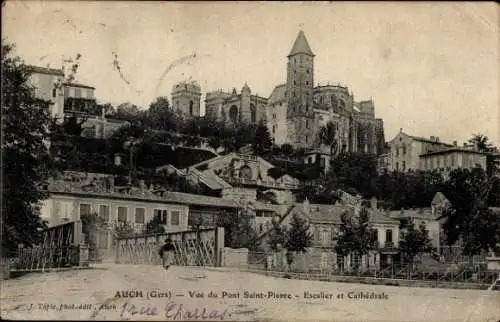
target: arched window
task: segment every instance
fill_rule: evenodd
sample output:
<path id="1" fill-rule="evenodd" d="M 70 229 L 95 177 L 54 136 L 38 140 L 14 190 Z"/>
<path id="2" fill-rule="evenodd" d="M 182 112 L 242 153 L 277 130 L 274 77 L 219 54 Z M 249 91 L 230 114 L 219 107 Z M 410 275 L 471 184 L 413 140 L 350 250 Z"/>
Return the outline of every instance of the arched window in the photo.
<path id="1" fill-rule="evenodd" d="M 239 170 L 240 176 L 241 178 L 248 179 L 252 179 L 252 170 L 249 166 L 245 165 L 243 165 Z"/>
<path id="2" fill-rule="evenodd" d="M 256 121 L 256 109 L 254 104 L 250 104 L 251 120 L 252 123 L 255 123 Z"/>
<path id="3" fill-rule="evenodd" d="M 338 102 L 336 96 L 334 95 L 332 95 L 330 101 L 331 99 L 331 105 L 334 110 L 337 110 L 337 106 Z"/>
<path id="4" fill-rule="evenodd" d="M 189 115 L 192 116 L 193 114 L 193 108 L 194 102 L 191 100 L 189 103 Z"/>
<path id="5" fill-rule="evenodd" d="M 238 113 L 238 109 L 236 105 L 232 105 L 230 108 L 229 113 L 229 117 L 231 121 L 235 122 L 237 121 Z"/>

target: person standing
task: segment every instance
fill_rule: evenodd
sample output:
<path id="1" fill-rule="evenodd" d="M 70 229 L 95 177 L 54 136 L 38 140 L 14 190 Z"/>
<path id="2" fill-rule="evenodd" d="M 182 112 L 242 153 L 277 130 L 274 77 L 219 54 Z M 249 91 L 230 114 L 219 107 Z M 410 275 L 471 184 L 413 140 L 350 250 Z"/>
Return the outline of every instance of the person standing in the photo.
<path id="1" fill-rule="evenodd" d="M 165 239 L 165 244 L 161 247 L 159 252 L 160 256 L 162 259 L 162 264 L 165 269 L 168 269 L 173 263 L 174 256 L 174 252 L 175 248 L 170 238 Z"/>

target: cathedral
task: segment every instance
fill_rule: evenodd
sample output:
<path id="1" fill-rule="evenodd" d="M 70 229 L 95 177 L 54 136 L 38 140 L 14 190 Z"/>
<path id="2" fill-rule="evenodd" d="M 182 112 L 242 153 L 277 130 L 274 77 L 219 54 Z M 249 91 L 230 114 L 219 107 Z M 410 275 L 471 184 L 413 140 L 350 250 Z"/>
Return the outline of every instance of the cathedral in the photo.
<path id="1" fill-rule="evenodd" d="M 249 86 L 245 83 L 240 92 L 235 89 L 228 91 L 219 90 L 206 93 L 205 100 L 205 116 L 231 124 L 240 122 L 255 123 L 262 121 L 267 125 L 274 143 L 278 145 L 289 144 L 296 148 L 313 149 L 319 147 L 318 130 L 329 122 L 333 123 L 336 130 L 338 151 L 353 152 L 364 152 L 374 154 L 383 154 L 385 142 L 382 118 L 375 118 L 375 108 L 373 100 L 357 101 L 347 87 L 336 85 L 314 85 L 314 55 L 303 31 L 300 31 L 287 58 L 287 73 L 286 82 L 275 87 L 268 98 L 253 94 Z M 175 85 L 172 94 L 173 104 L 187 116 L 199 116 L 201 95 L 200 86 L 180 83 Z"/>

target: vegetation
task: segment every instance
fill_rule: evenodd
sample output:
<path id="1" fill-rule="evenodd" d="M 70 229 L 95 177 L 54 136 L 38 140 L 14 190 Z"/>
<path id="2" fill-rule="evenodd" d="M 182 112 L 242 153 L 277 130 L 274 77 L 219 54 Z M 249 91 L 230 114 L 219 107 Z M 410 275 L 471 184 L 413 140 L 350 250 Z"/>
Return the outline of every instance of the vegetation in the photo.
<path id="1" fill-rule="evenodd" d="M 400 225 L 400 234 L 399 249 L 405 258 L 404 258 L 407 262 L 412 263 L 415 257 L 419 254 L 433 251 L 432 247 L 431 240 L 429 236 L 429 232 L 422 221 L 417 229 L 413 220 L 409 219 L 410 220 L 403 220 Z"/>
<path id="2" fill-rule="evenodd" d="M 286 241 L 288 232 L 286 228 L 280 225 L 278 221 L 273 220 L 272 223 L 272 228 L 269 233 L 268 237 L 268 241 L 270 249 L 273 251 L 278 251 L 283 247 L 286 245 Z"/>
<path id="3" fill-rule="evenodd" d="M 341 223 L 338 235 L 334 237 L 336 242 L 334 248 L 337 254 L 344 256 L 351 254 L 355 255 L 359 258 L 378 248 L 377 231 L 372 226 L 369 221 L 369 212 L 363 207 L 358 215 L 345 212 L 341 216 Z"/>
<path id="4" fill-rule="evenodd" d="M 310 226 L 305 219 L 300 218 L 298 215 L 294 214 L 291 220 L 289 229 L 287 229 L 284 247 L 287 251 L 286 256 L 288 265 L 291 266 L 294 260 L 294 253 L 300 252 L 305 253 L 308 247 L 312 246 L 313 239 L 313 235 L 310 231 Z"/>
<path id="5" fill-rule="evenodd" d="M 154 216 L 146 225 L 143 230 L 143 234 L 162 234 L 166 232 L 164 225 L 161 221 L 161 220 L 160 216 Z"/>
<path id="6" fill-rule="evenodd" d="M 131 222 L 125 221 L 127 222 L 120 222 L 114 227 L 113 231 L 116 237 L 119 238 L 123 238 L 130 237 L 136 235 L 136 232 Z"/>
<path id="7" fill-rule="evenodd" d="M 490 250 L 497 251 L 500 240 L 500 217 L 487 207 L 487 200 L 492 184 L 492 180 L 488 179 L 484 171 L 478 167 L 471 170 L 465 169 L 456 169 L 451 172 L 445 186 L 444 194 L 451 204 L 441 217 L 444 221 L 443 227 L 446 237 L 446 244 L 453 245 L 459 241 L 462 245 L 462 250 L 465 255 L 476 255 Z"/>
<path id="8" fill-rule="evenodd" d="M 258 125 L 254 134 L 252 142 L 252 148 L 255 154 L 261 156 L 266 153 L 271 151 L 272 143 L 271 136 L 267 127 L 262 120 Z"/>
<path id="9" fill-rule="evenodd" d="M 337 155 L 338 151 L 338 146 L 337 137 L 338 135 L 337 126 L 334 122 L 330 121 L 328 123 L 320 128 L 318 132 L 318 137 L 319 143 L 327 145 L 329 147 L 331 156 Z"/>
<path id="10" fill-rule="evenodd" d="M 49 137 L 49 127 L 51 123 L 50 111 L 48 103 L 35 97 L 34 89 L 29 84 L 29 72 L 23 62 L 13 54 L 14 47 L 3 39 L 1 61 L 2 95 L 1 99 L 2 107 L 2 128 L 3 132 L 2 149 L 3 172 L 2 205 L 2 248 L 3 256 L 9 256 L 11 252 L 15 251 L 20 243 L 28 247 L 38 242 L 37 232 L 46 226 L 40 216 L 41 203 L 47 196 L 41 189 L 51 174 L 52 162 L 46 144 Z"/>

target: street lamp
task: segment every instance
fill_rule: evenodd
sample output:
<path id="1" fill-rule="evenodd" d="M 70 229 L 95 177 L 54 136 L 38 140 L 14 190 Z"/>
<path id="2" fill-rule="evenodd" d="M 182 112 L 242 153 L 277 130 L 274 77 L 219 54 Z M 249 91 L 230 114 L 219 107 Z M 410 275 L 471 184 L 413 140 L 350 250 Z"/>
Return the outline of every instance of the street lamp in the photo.
<path id="1" fill-rule="evenodd" d="M 140 140 L 133 137 L 129 137 L 129 141 L 128 139 L 124 144 L 124 149 L 129 150 L 129 168 L 128 185 L 131 186 L 132 184 L 132 172 L 134 167 L 133 166 L 133 155 L 136 149 L 136 148 L 140 142 Z"/>

